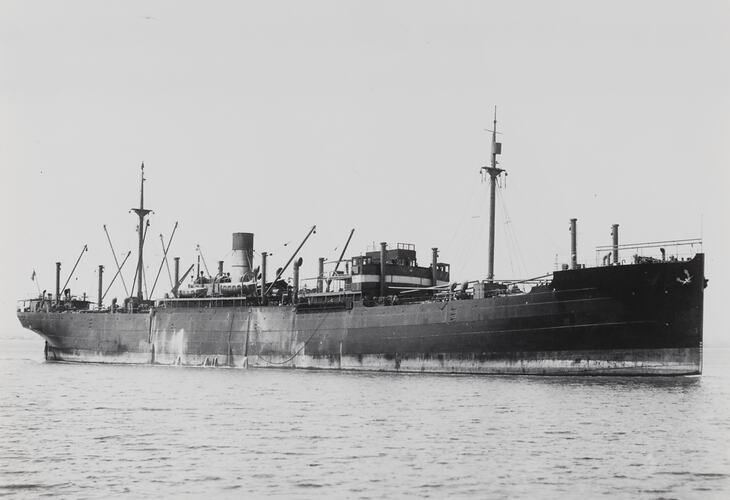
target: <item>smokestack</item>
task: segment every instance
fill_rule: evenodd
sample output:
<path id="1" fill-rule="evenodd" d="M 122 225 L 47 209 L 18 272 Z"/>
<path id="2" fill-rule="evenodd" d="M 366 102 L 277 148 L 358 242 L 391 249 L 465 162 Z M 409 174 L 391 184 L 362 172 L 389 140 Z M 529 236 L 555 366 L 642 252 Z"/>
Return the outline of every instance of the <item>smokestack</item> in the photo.
<path id="1" fill-rule="evenodd" d="M 60 280 L 61 262 L 56 262 L 56 285 L 55 298 L 56 304 L 58 304 L 60 300 Z"/>
<path id="2" fill-rule="evenodd" d="M 299 280 L 299 273 L 300 267 L 303 261 L 301 257 L 295 261 L 293 267 L 293 282 L 292 303 L 296 304 L 298 300 Z"/>
<path id="3" fill-rule="evenodd" d="M 104 266 L 99 264 L 98 269 L 98 309 L 102 309 L 103 282 L 103 274 Z"/>
<path id="4" fill-rule="evenodd" d="M 322 257 L 319 258 L 318 267 L 317 292 L 322 293 L 324 289 L 324 263 L 325 259 Z"/>
<path id="5" fill-rule="evenodd" d="M 438 248 L 433 246 L 432 251 L 432 286 L 436 287 L 438 283 L 437 278 L 437 266 L 438 252 Z"/>
<path id="6" fill-rule="evenodd" d="M 232 282 L 239 282 L 243 281 L 244 276 L 251 271 L 251 267 L 253 260 L 253 255 L 254 233 L 232 233 L 232 245 L 233 253 L 231 267 L 232 270 L 231 275 Z"/>
<path id="7" fill-rule="evenodd" d="M 385 260 L 387 244 L 386 242 L 381 242 L 380 257 L 380 296 L 383 297 L 385 296 L 386 277 L 385 272 Z"/>
<path id="8" fill-rule="evenodd" d="M 266 288 L 266 269 L 268 252 L 261 252 L 261 259 L 262 257 L 261 266 L 261 294 L 263 299 Z"/>
<path id="9" fill-rule="evenodd" d="M 613 261 L 614 265 L 618 265 L 619 261 L 619 253 L 618 249 L 619 243 L 619 239 L 618 232 L 619 224 L 613 224 L 612 226 L 613 248 Z"/>
<path id="10" fill-rule="evenodd" d="M 177 297 L 180 277 L 179 276 L 179 267 L 180 257 L 174 257 L 174 287 L 172 291 L 174 297 Z"/>
<path id="11" fill-rule="evenodd" d="M 577 233 L 576 226 L 577 218 L 571 218 L 570 221 L 571 243 L 571 269 L 577 269 Z"/>
<path id="12" fill-rule="evenodd" d="M 219 262 L 218 260 L 218 275 L 220 278 L 223 274 L 223 267 L 224 261 L 220 260 Z"/>

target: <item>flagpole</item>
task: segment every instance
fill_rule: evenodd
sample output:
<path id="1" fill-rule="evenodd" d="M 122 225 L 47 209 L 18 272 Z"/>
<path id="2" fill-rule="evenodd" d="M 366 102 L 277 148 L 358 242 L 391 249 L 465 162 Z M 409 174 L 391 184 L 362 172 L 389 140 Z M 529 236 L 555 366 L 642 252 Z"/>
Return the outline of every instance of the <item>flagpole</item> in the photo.
<path id="1" fill-rule="evenodd" d="M 36 279 L 36 272 L 34 269 L 31 277 L 32 281 L 34 281 L 36 285 L 39 297 L 40 295 L 41 297 L 41 292 L 39 287 L 38 282 Z"/>

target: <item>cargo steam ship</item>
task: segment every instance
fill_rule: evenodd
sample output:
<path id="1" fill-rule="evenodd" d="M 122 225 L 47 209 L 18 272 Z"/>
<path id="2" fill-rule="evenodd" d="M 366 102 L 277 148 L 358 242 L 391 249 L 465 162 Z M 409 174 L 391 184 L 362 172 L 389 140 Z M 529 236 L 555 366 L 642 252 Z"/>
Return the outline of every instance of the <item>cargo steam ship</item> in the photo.
<path id="1" fill-rule="evenodd" d="M 393 249 L 382 243 L 379 249 L 344 260 L 347 244 L 333 271 L 326 276 L 321 258 L 315 288 L 301 287 L 297 254 L 312 233 L 312 228 L 287 263 L 268 282 L 265 251 L 254 268 L 254 234 L 233 233 L 231 272 L 224 272 L 222 261 L 213 277 L 197 269 L 187 285 L 182 285 L 194 266 L 180 277 L 179 258 L 175 258 L 173 288 L 160 300 L 145 299 L 142 292 L 144 229 L 149 210 L 144 208 L 144 165 L 142 171 L 139 208 L 133 209 L 138 216 L 139 250 L 134 281 L 138 292 L 121 303 L 103 304 L 101 265 L 98 301 L 76 298 L 60 285 L 60 262 L 56 268 L 56 293 L 19 301 L 17 315 L 22 325 L 44 338 L 46 360 L 59 361 L 245 367 L 275 367 L 353 370 L 494 374 L 691 375 L 702 372 L 702 335 L 704 279 L 704 256 L 701 252 L 685 259 L 667 253 L 664 248 L 701 247 L 700 240 L 683 240 L 619 246 L 617 224 L 613 228 L 613 244 L 600 250 L 607 251 L 600 266 L 589 268 L 576 264 L 576 219 L 571 220 L 571 263 L 548 275 L 527 280 L 495 281 L 494 276 L 495 185 L 504 170 L 497 166 L 502 144 L 497 142 L 495 118 L 490 166 L 482 168 L 490 180 L 488 278 L 459 284 L 451 281 L 449 265 L 439 261 L 437 248 L 432 249 L 430 266 L 419 266 L 413 245 L 399 244 Z M 656 257 L 633 256 L 626 264 L 618 254 L 652 248 L 660 250 Z M 292 280 L 282 279 L 291 264 Z M 122 270 L 115 256 L 117 271 L 112 284 Z"/>

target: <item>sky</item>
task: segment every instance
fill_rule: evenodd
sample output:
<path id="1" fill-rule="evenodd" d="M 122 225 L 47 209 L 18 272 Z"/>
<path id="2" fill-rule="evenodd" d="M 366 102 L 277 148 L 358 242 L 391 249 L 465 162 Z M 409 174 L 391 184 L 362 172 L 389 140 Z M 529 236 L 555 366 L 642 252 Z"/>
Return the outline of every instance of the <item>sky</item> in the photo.
<path id="1" fill-rule="evenodd" d="M 569 260 L 569 218 L 578 218 L 578 261 L 595 266 L 595 246 L 611 244 L 610 224 L 619 223 L 621 243 L 703 237 L 706 260 L 705 345 L 730 345 L 723 309 L 728 298 L 730 231 L 730 140 L 730 5 L 727 1 L 683 2 L 395 1 L 208 1 L 0 1 L 0 205 L 4 236 L 0 248 L 5 277 L 0 297 L 0 335 L 23 335 L 15 317 L 16 300 L 54 287 L 54 263 L 61 260 L 64 282 L 85 243 L 89 246 L 69 284 L 73 293 L 96 295 L 98 264 L 106 266 L 105 280 L 115 274 L 114 262 L 102 227 L 106 223 L 118 256 L 136 248 L 136 216 L 128 211 L 139 204 L 140 163 L 145 163 L 145 204 L 153 210 L 145 254 L 149 289 L 163 257 L 159 234 L 169 237 L 176 220 L 179 224 L 169 253 L 180 257 L 183 269 L 195 262 L 198 243 L 211 272 L 218 260 L 231 261 L 231 232 L 253 232 L 255 251 L 272 253 L 269 269 L 283 265 L 313 224 L 318 227 L 301 252 L 304 277 L 315 277 L 318 257 L 336 260 L 351 229 L 356 229 L 346 255 L 359 255 L 380 242 L 416 244 L 421 265 L 429 265 L 431 246 L 440 248 L 440 260 L 451 264 L 453 280 L 486 278 L 487 262 L 488 184 L 481 181 L 479 168 L 488 164 L 494 106 L 503 148 L 499 166 L 507 171 L 497 203 L 495 276 L 501 278 L 540 276 Z M 164 268 L 154 293 L 158 297 L 171 287 Z M 123 274 L 129 287 L 134 269 L 134 253 Z M 122 283 L 115 283 L 107 297 L 124 297 Z"/>

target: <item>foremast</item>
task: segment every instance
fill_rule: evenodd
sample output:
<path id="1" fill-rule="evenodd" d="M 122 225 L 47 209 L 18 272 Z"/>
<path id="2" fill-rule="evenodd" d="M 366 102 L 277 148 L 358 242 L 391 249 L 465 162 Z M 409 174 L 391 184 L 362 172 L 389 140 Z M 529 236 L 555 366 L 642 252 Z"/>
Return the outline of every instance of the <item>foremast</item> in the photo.
<path id="1" fill-rule="evenodd" d="M 138 235 L 138 255 L 137 270 L 135 275 L 137 278 L 137 299 L 142 302 L 143 298 L 142 290 L 143 276 L 143 252 L 145 229 L 145 217 L 152 211 L 144 208 L 144 163 L 141 163 L 141 170 L 140 193 L 140 203 L 139 208 L 132 208 L 131 211 L 133 211 L 139 216 Z"/>
<path id="2" fill-rule="evenodd" d="M 497 180 L 505 169 L 498 168 L 497 155 L 501 153 L 501 143 L 496 141 L 497 128 L 496 111 L 495 105 L 492 134 L 491 157 L 491 162 L 490 166 L 481 168 L 482 171 L 486 171 L 489 175 L 490 179 L 490 205 L 489 228 L 488 268 L 487 281 L 492 282 L 494 278 L 494 249 L 495 227 L 495 206 L 496 188 Z"/>

